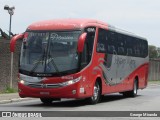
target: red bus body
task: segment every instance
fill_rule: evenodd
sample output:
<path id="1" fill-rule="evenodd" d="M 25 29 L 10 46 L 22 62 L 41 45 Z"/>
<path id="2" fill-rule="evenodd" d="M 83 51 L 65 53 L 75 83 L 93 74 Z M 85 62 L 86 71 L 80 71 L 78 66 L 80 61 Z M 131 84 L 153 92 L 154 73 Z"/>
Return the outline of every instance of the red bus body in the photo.
<path id="1" fill-rule="evenodd" d="M 66 30 L 83 29 L 91 26 L 96 28 L 95 31 L 95 35 L 93 47 L 92 56 L 90 61 L 89 64 L 82 69 L 76 73 L 67 75 L 63 75 L 58 77 L 45 77 L 41 78 L 43 79 L 39 84 L 40 87 L 33 87 L 24 85 L 23 82 L 18 82 L 19 93 L 20 97 L 25 97 L 46 98 L 85 98 L 92 97 L 94 92 L 94 86 L 96 81 L 98 80 L 100 84 L 101 90 L 101 95 L 107 94 L 109 93 L 122 92 L 129 91 L 133 90 L 134 84 L 134 80 L 136 79 L 138 83 L 138 89 L 143 89 L 147 86 L 148 68 L 149 63 L 148 60 L 148 56 L 139 60 L 140 61 L 142 61 L 138 64 L 134 63 L 137 65 L 132 71 L 132 72 L 127 75 L 126 76 L 125 74 L 123 78 L 118 78 L 116 79 L 121 79 L 120 82 L 115 82 L 112 84 L 108 83 L 104 78 L 103 71 L 103 66 L 100 65 L 104 63 L 105 54 L 103 53 L 97 52 L 96 48 L 97 46 L 98 36 L 99 32 L 99 28 L 105 29 L 106 31 L 110 29 L 109 25 L 99 21 L 94 20 L 82 19 L 66 19 L 62 20 L 54 20 L 38 22 L 30 25 L 30 26 L 26 29 L 35 31 L 38 30 L 42 30 L 61 31 Z M 47 87 L 50 85 L 55 86 L 59 84 L 59 83 L 63 83 L 73 79 L 79 78 L 80 77 L 79 81 L 75 83 L 61 87 L 51 87 L 53 88 Z M 126 64 L 128 63 L 126 63 L 128 59 L 124 62 L 123 60 L 119 55 L 116 59 L 119 59 L 119 63 L 123 62 Z M 130 57 L 135 63 L 138 58 L 138 57 Z M 13 53 L 14 45 L 12 45 L 12 40 L 11 43 L 11 49 Z M 124 74 L 126 69 L 122 69 L 121 70 Z M 82 48 L 84 47 L 80 48 L 78 49 L 84 49 Z M 105 61 L 108 62 L 108 60 Z M 145 59 L 144 61 L 142 60 Z M 133 61 L 128 61 L 131 62 Z M 111 82 L 112 78 L 110 81 Z"/>

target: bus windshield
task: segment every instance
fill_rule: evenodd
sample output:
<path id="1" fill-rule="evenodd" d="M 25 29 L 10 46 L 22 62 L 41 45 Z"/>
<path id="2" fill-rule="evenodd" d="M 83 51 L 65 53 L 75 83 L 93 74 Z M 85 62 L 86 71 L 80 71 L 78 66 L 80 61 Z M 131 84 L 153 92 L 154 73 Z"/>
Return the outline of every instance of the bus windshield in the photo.
<path id="1" fill-rule="evenodd" d="M 23 40 L 21 51 L 20 62 L 20 73 L 24 73 L 24 72 L 30 75 L 41 76 L 48 76 L 46 75 L 52 76 L 53 74 L 68 73 L 73 73 L 77 71 L 78 67 L 78 63 L 77 44 L 79 36 L 81 32 L 82 31 L 75 31 L 55 32 L 47 31 L 43 32 L 31 31 L 26 33 L 27 37 Z"/>

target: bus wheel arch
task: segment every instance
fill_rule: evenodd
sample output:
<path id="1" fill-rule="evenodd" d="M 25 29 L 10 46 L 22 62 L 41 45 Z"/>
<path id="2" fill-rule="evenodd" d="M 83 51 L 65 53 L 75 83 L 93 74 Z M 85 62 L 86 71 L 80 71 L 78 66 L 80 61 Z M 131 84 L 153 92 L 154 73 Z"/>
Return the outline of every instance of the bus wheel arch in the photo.
<path id="1" fill-rule="evenodd" d="M 99 77 L 95 80 L 93 88 L 93 96 L 92 96 L 88 98 L 87 97 L 87 102 L 90 104 L 94 104 L 98 103 L 101 99 L 102 89 L 102 82 L 100 78 Z"/>
<path id="2" fill-rule="evenodd" d="M 134 80 L 135 81 L 137 81 L 137 89 L 139 89 L 139 77 L 137 75 Z"/>
<path id="3" fill-rule="evenodd" d="M 133 97 L 136 97 L 137 96 L 137 92 L 139 87 L 139 80 L 138 76 L 136 76 L 133 82 L 133 90 L 129 92 L 132 92 L 130 93 L 131 95 L 129 96 Z"/>
<path id="4" fill-rule="evenodd" d="M 102 80 L 99 76 L 96 80 L 98 82 L 100 86 L 100 93 L 102 96 Z"/>
<path id="5" fill-rule="evenodd" d="M 138 92 L 137 93 L 138 89 L 138 83 L 139 81 L 138 76 L 136 76 L 133 81 L 133 89 L 129 91 L 123 92 L 123 96 L 128 97 L 136 97 Z"/>

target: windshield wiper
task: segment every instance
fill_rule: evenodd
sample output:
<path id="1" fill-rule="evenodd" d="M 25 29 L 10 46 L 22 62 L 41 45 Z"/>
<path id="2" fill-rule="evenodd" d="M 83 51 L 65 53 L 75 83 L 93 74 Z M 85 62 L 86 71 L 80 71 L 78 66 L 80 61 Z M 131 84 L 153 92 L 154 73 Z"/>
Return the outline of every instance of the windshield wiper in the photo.
<path id="1" fill-rule="evenodd" d="M 51 58 L 51 60 L 47 62 L 47 65 L 51 62 L 55 69 L 58 74 L 60 74 L 59 70 L 56 64 L 55 63 L 54 58 L 55 57 L 51 56 L 50 51 L 48 56 L 50 60 Z M 46 67 L 45 65 L 45 69 L 46 71 Z"/>
<path id="2" fill-rule="evenodd" d="M 39 58 L 37 63 L 35 63 L 35 64 L 30 72 L 33 73 L 36 68 L 38 67 L 39 63 L 42 63 L 43 64 L 45 56 L 45 49 L 41 57 Z"/>

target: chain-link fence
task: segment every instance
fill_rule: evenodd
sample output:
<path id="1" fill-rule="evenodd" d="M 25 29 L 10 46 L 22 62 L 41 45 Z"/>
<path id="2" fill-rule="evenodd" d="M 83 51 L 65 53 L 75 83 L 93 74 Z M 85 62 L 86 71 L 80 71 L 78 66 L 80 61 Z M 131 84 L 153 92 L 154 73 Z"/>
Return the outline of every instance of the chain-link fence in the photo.
<path id="1" fill-rule="evenodd" d="M 151 59 L 149 65 L 149 74 L 148 79 L 151 80 L 160 80 L 160 60 L 157 60 Z"/>

